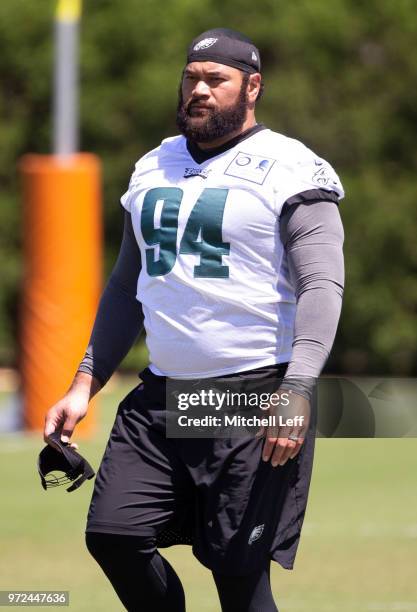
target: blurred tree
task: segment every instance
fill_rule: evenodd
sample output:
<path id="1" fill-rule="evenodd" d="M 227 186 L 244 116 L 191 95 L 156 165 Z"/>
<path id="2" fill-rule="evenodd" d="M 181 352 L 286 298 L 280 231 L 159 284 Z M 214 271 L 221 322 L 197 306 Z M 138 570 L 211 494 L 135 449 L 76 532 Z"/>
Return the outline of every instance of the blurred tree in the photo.
<path id="1" fill-rule="evenodd" d="M 104 178 L 107 274 L 115 258 L 121 234 L 122 214 L 117 200 L 126 188 L 135 160 L 165 137 L 174 134 L 177 93 L 187 45 L 196 34 L 212 27 L 226 26 L 242 30 L 255 40 L 261 51 L 266 89 L 257 117 L 273 129 L 301 140 L 335 166 L 346 188 L 347 196 L 341 207 L 346 236 L 345 249 L 347 268 L 345 301 L 338 335 L 328 369 L 341 372 L 417 374 L 417 211 L 414 203 L 417 154 L 413 141 L 417 115 L 415 80 L 417 59 L 414 48 L 417 31 L 417 17 L 414 0 L 369 0 L 365 4 L 354 0 L 297 0 L 288 3 L 281 0 L 229 0 L 172 1 L 128 0 L 116 4 L 110 0 L 85 0 L 82 33 L 82 86 L 81 90 L 82 148 L 100 154 L 104 167 Z M 50 150 L 50 113 L 53 0 L 3 0 L 0 4 L 0 136 L 2 144 L 0 151 L 0 254 L 4 263 L 0 284 L 0 363 L 7 364 L 16 360 L 15 319 L 21 268 L 19 230 L 20 215 L 16 160 L 26 151 L 46 153 Z M 140 348 L 125 362 L 132 367 L 144 354 Z"/>

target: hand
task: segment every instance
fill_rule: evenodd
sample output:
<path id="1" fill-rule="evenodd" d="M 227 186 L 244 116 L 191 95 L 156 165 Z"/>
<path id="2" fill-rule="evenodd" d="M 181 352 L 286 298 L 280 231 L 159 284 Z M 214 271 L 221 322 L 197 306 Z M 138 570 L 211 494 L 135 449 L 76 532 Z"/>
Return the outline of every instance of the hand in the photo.
<path id="1" fill-rule="evenodd" d="M 305 438 L 305 435 L 308 430 L 310 419 L 310 402 L 304 397 L 290 390 L 281 390 L 276 394 L 279 398 L 280 402 L 274 402 L 275 405 L 270 405 L 265 414 L 275 416 L 275 426 L 264 427 L 257 433 L 257 437 L 265 437 L 262 458 L 265 462 L 270 460 L 273 467 L 282 466 L 290 459 L 295 458 L 300 450 Z M 285 424 L 281 425 L 280 420 Z M 289 438 L 295 438 L 295 441 Z"/>
<path id="2" fill-rule="evenodd" d="M 61 430 L 61 441 L 68 444 L 74 448 L 78 448 L 78 445 L 69 441 L 78 422 L 84 418 L 87 413 L 88 407 L 88 399 L 82 394 L 70 392 L 49 409 L 45 418 L 44 439 L 46 443 L 55 446 L 49 437 L 53 432 Z"/>
<path id="3" fill-rule="evenodd" d="M 78 448 L 78 445 L 69 441 L 78 422 L 84 418 L 87 413 L 89 400 L 101 389 L 101 384 L 99 380 L 90 374 L 79 371 L 76 374 L 69 390 L 65 396 L 53 406 L 48 411 L 45 418 L 44 439 L 46 443 L 55 446 L 53 442 L 49 437 L 54 431 L 61 430 L 61 441 L 68 444 L 74 448 Z"/>

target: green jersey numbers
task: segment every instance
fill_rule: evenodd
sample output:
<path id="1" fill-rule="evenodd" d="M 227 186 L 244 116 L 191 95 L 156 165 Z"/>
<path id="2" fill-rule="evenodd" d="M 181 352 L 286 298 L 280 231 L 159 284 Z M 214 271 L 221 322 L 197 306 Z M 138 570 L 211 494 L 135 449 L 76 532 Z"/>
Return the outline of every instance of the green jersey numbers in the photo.
<path id="1" fill-rule="evenodd" d="M 182 189 L 168 187 L 166 188 L 157 188 L 149 190 L 144 199 L 141 218 L 141 228 L 143 237 L 146 243 L 151 246 L 159 245 L 159 257 L 155 262 L 155 248 L 146 249 L 146 261 L 147 271 L 150 276 L 154 276 L 165 275 L 171 271 L 176 261 L 176 246 L 178 226 L 178 215 L 183 193 Z M 160 217 L 160 227 L 156 229 L 154 223 L 156 206 L 161 200 L 162 206 Z"/>
<path id="2" fill-rule="evenodd" d="M 229 278 L 229 267 L 222 264 L 222 255 L 228 255 L 230 250 L 230 244 L 222 241 L 222 226 L 225 204 L 228 193 L 227 189 L 206 188 L 202 193 L 190 214 L 180 245 L 179 252 L 184 254 L 195 253 L 200 253 L 200 264 L 194 267 L 194 277 Z"/>
<path id="3" fill-rule="evenodd" d="M 229 278 L 229 267 L 222 264 L 222 256 L 230 253 L 230 244 L 222 241 L 222 226 L 225 205 L 229 189 L 206 188 L 202 193 L 193 207 L 185 227 L 179 248 L 179 254 L 200 254 L 200 264 L 194 266 L 194 277 L 205 278 Z M 151 248 L 146 249 L 146 263 L 147 271 L 150 276 L 158 276 L 167 274 L 173 269 L 177 256 L 176 248 L 178 229 L 178 216 L 183 194 L 183 189 L 173 187 L 153 188 L 147 192 L 143 203 L 141 219 L 141 229 L 144 240 Z M 155 213 L 158 202 L 160 207 L 160 220 L 157 228 L 155 226 Z"/>

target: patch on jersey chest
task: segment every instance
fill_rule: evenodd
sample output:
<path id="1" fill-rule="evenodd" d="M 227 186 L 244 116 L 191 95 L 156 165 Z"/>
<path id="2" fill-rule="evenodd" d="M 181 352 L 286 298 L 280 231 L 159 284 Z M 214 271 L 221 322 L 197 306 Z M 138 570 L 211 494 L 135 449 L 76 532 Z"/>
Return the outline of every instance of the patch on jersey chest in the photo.
<path id="1" fill-rule="evenodd" d="M 205 169 L 189 167 L 186 167 L 184 173 L 183 177 L 185 178 L 189 178 L 193 177 L 198 176 L 202 178 L 207 179 L 209 174 L 211 171 L 211 169 Z"/>
<path id="2" fill-rule="evenodd" d="M 241 152 L 239 152 L 229 165 L 224 173 L 226 175 L 238 178 L 262 185 L 274 164 L 276 160 L 262 156 Z"/>

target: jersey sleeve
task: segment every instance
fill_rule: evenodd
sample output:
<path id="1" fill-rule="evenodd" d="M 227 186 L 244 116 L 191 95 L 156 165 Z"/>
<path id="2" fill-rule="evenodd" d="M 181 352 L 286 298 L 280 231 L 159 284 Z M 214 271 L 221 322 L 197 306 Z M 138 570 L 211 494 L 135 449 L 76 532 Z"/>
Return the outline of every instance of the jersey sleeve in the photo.
<path id="1" fill-rule="evenodd" d="M 275 190 L 277 211 L 280 215 L 290 206 L 311 201 L 331 201 L 338 203 L 344 196 L 344 190 L 338 175 L 330 164 L 324 159 L 319 157 L 306 147 L 300 146 L 293 154 L 293 159 L 279 168 Z"/>
<path id="2" fill-rule="evenodd" d="M 178 137 L 168 138 L 163 140 L 161 144 L 144 155 L 136 162 L 134 170 L 131 176 L 127 191 L 121 196 L 120 201 L 121 205 L 130 213 L 134 199 L 134 197 L 140 188 L 147 173 L 158 167 L 160 162 L 159 160 L 161 152 L 161 147 L 166 143 L 173 141 L 178 141 Z"/>
<path id="3" fill-rule="evenodd" d="M 127 212 L 131 213 L 131 209 L 132 199 L 139 184 L 141 179 L 141 159 L 137 162 L 136 162 L 134 171 L 131 176 L 128 187 L 127 191 L 121 196 L 120 201 L 121 205 L 127 210 Z"/>

